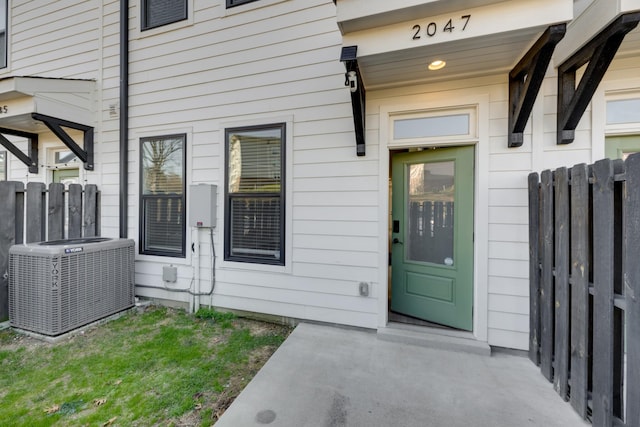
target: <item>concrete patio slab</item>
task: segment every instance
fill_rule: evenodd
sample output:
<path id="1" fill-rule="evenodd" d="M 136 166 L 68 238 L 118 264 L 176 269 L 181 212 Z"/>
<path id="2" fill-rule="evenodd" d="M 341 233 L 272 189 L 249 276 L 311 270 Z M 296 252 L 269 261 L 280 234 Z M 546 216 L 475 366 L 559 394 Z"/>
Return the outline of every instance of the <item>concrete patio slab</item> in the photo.
<path id="1" fill-rule="evenodd" d="M 509 426 L 585 426 L 590 425 L 579 418 L 569 405 L 560 398 L 534 365 L 525 357 L 502 353 L 486 356 L 475 353 L 437 349 L 402 342 L 378 339 L 377 332 L 303 323 L 297 327 L 216 424 L 217 427 L 272 426 L 300 427 L 305 426 L 359 426 L 368 427 L 379 426 L 490 427 Z"/>

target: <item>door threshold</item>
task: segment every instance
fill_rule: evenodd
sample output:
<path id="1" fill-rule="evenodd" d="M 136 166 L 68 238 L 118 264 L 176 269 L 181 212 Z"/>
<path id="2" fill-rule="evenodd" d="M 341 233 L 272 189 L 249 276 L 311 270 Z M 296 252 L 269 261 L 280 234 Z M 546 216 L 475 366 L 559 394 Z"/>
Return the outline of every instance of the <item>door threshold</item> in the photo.
<path id="1" fill-rule="evenodd" d="M 431 326 L 411 324 L 390 321 L 385 328 L 377 328 L 377 338 L 384 341 L 415 345 L 427 348 L 452 351 L 457 351 L 487 356 L 491 356 L 491 348 L 487 343 L 476 340 L 471 332 L 452 329 L 440 326 L 440 325 Z"/>
<path id="2" fill-rule="evenodd" d="M 403 314 L 389 310 L 388 313 L 388 323 L 406 324 L 427 327 L 445 329 L 452 329 L 452 328 L 439 324 L 431 322 L 414 317 Z"/>

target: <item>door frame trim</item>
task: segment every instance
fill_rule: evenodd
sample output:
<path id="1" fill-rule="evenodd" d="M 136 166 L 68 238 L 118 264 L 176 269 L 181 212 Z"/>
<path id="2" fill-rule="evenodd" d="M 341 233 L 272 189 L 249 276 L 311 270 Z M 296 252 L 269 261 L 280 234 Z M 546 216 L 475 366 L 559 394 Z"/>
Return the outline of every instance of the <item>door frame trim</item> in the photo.
<path id="1" fill-rule="evenodd" d="M 476 136 L 457 139 L 447 139 L 445 143 L 437 144 L 441 146 L 473 145 L 475 149 L 474 169 L 474 215 L 473 224 L 474 228 L 473 303 L 473 335 L 477 340 L 486 342 L 488 338 L 488 231 L 489 217 L 488 213 L 489 163 L 489 93 L 461 96 L 444 96 L 440 93 L 404 98 L 394 98 L 386 100 L 380 107 L 379 124 L 379 187 L 381 197 L 379 207 L 379 261 L 380 293 L 378 297 L 378 327 L 386 327 L 388 322 L 388 290 L 389 284 L 388 273 L 389 187 L 390 148 L 430 147 L 434 143 L 426 140 L 424 144 L 414 141 L 406 145 L 389 145 L 392 137 L 390 124 L 393 116 L 413 113 L 417 115 L 439 110 L 449 110 L 476 109 Z"/>

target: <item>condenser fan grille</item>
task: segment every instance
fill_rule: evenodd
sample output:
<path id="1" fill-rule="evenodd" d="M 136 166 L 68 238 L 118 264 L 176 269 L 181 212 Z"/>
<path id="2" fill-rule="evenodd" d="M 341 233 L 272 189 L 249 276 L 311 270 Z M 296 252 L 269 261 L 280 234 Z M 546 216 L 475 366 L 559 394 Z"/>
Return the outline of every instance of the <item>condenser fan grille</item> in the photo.
<path id="1" fill-rule="evenodd" d="M 64 333 L 128 308 L 134 305 L 134 242 L 128 239 L 106 239 L 102 241 L 83 244 L 82 239 L 75 239 L 72 245 L 64 245 L 57 241 L 55 245 L 37 244 L 13 246 L 10 250 L 9 269 L 9 311 L 10 323 L 14 327 L 52 336 Z"/>

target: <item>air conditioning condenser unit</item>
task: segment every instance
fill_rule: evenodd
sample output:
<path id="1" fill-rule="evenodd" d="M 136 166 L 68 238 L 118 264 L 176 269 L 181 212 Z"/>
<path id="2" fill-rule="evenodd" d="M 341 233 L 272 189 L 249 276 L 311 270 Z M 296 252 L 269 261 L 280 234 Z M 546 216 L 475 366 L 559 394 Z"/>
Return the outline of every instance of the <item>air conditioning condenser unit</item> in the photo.
<path id="1" fill-rule="evenodd" d="M 12 246 L 9 251 L 9 317 L 11 326 L 49 336 L 56 336 L 134 306 L 134 241 L 129 239 L 116 239 L 93 237 L 43 242 Z"/>

